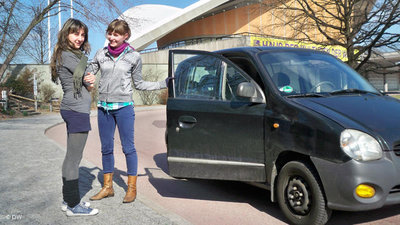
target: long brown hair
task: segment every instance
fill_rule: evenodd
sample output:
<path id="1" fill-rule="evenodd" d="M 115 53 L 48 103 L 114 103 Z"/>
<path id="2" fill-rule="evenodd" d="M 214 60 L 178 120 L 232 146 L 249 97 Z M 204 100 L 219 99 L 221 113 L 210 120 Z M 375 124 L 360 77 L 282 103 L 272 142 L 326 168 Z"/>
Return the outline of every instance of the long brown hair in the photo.
<path id="1" fill-rule="evenodd" d="M 61 63 L 61 55 L 62 51 L 69 50 L 74 50 L 71 48 L 71 44 L 68 39 L 68 35 L 72 33 L 79 32 L 79 30 L 83 29 L 85 34 L 85 39 L 79 50 L 84 51 L 87 55 L 90 51 L 90 46 L 88 40 L 88 28 L 82 21 L 75 19 L 71 18 L 66 21 L 61 29 L 58 34 L 58 40 L 54 48 L 54 49 L 50 64 L 51 70 L 52 81 L 57 83 L 58 79 L 57 68 Z"/>

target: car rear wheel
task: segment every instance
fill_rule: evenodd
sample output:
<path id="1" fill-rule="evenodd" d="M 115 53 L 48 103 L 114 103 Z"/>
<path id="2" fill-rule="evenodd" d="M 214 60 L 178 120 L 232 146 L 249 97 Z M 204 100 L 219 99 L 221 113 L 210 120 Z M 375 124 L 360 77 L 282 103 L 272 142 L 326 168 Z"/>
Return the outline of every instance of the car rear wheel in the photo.
<path id="1" fill-rule="evenodd" d="M 284 165 L 278 176 L 277 187 L 277 197 L 280 208 L 288 219 L 294 224 L 324 224 L 328 221 L 331 214 L 331 210 L 327 208 L 322 188 L 321 187 L 312 168 L 308 164 L 298 161 L 291 161 Z"/>

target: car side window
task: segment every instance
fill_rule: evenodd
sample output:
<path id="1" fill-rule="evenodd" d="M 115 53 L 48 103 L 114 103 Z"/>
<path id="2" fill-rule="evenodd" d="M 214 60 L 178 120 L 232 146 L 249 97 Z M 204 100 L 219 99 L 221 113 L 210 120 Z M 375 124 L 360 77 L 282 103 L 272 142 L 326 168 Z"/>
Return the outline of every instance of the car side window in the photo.
<path id="1" fill-rule="evenodd" d="M 237 66 L 230 61 L 216 56 L 202 53 L 184 53 L 174 52 L 173 56 L 173 74 L 175 78 L 174 81 L 174 93 L 175 98 L 208 100 L 223 101 L 248 102 L 252 100 L 248 97 L 244 97 L 238 96 L 237 91 L 239 84 L 243 83 L 254 82 L 251 77 L 246 74 Z"/>
<path id="2" fill-rule="evenodd" d="M 249 82 L 249 80 L 244 77 L 237 69 L 232 66 L 228 64 L 226 67 L 226 77 L 224 82 L 222 83 L 225 83 L 225 89 L 224 93 L 223 100 L 232 101 L 248 101 L 248 99 L 238 96 L 237 95 L 236 91 L 239 84 L 243 82 Z"/>
<path id="3" fill-rule="evenodd" d="M 175 72 L 176 82 L 175 93 L 176 97 L 188 98 L 203 99 L 219 99 L 219 88 L 221 68 L 221 60 L 215 58 L 210 56 L 194 56 L 192 55 L 179 64 Z"/>

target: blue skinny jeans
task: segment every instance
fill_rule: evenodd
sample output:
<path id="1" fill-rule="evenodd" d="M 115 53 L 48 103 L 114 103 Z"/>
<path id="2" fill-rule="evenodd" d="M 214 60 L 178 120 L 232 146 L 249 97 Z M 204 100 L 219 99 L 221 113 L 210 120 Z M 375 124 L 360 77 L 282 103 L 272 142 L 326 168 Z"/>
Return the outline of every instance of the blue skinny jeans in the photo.
<path id="1" fill-rule="evenodd" d="M 98 107 L 98 126 L 101 143 L 102 160 L 103 170 L 104 173 L 112 173 L 114 170 L 114 137 L 116 125 L 118 127 L 123 153 L 125 154 L 127 167 L 127 175 L 137 176 L 137 171 L 138 163 L 137 154 L 134 143 L 134 125 L 135 115 L 134 111 L 133 106 L 127 106 L 116 110 L 109 110 L 107 111 L 102 108 Z"/>

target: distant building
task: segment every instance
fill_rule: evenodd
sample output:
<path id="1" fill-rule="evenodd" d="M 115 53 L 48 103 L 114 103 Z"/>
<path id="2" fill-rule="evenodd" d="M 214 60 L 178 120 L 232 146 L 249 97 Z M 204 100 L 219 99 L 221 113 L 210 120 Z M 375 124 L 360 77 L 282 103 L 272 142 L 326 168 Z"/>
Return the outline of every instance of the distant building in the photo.
<path id="1" fill-rule="evenodd" d="M 387 92 L 400 92 L 400 52 L 390 52 L 388 53 L 383 53 L 379 56 L 375 55 L 370 60 L 372 63 L 379 64 L 380 67 L 386 67 L 386 69 L 371 69 L 374 71 L 367 72 L 363 75 L 379 90 Z"/>

